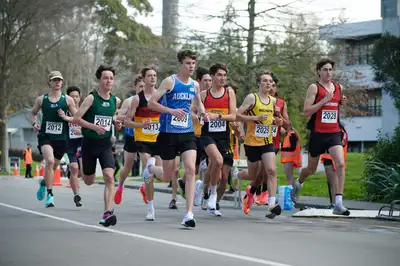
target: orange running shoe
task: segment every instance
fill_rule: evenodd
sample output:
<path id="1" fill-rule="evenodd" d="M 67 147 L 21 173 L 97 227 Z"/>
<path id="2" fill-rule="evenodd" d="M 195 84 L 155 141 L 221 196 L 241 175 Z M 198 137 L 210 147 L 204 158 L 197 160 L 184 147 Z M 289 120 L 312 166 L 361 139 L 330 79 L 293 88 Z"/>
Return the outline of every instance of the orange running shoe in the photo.
<path id="1" fill-rule="evenodd" d="M 261 200 L 260 201 L 260 205 L 268 205 L 268 198 L 269 194 L 268 191 L 264 191 L 266 192 L 262 192 L 260 196 Z"/>
<path id="2" fill-rule="evenodd" d="M 149 203 L 147 201 L 145 189 L 145 184 L 142 184 L 139 190 L 142 196 L 142 199 L 145 204 Z"/>
<path id="3" fill-rule="evenodd" d="M 262 195 L 260 194 L 261 195 L 256 195 L 255 203 L 258 205 L 262 205 Z"/>
<path id="4" fill-rule="evenodd" d="M 243 198 L 242 209 L 244 213 L 244 214 L 248 215 L 250 211 L 251 210 L 247 208 L 247 204 L 248 198 L 246 194 Z"/>
<path id="5" fill-rule="evenodd" d="M 122 200 L 122 195 L 124 187 L 122 186 L 118 186 L 114 196 L 114 200 L 115 204 L 120 204 Z"/>

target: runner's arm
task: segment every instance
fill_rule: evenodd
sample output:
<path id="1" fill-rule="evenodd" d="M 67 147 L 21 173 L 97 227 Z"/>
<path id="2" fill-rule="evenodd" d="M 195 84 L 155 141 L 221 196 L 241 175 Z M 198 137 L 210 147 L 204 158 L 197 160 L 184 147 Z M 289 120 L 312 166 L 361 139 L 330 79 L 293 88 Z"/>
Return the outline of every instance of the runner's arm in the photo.
<path id="1" fill-rule="evenodd" d="M 201 116 L 201 115 L 205 114 L 205 110 L 204 105 L 202 100 L 200 87 L 197 81 L 194 82 L 195 86 L 196 92 L 195 98 L 197 110 L 197 114 Z"/>
<path id="2" fill-rule="evenodd" d="M 84 115 L 92 105 L 94 100 L 94 98 L 92 94 L 91 94 L 86 97 L 77 111 L 74 116 L 73 119 L 72 123 L 76 124 L 82 127 L 90 129 L 95 130 L 96 128 L 95 124 L 91 123 L 87 121 L 82 118 Z"/>
<path id="3" fill-rule="evenodd" d="M 229 114 L 227 115 L 221 115 L 221 120 L 229 121 L 230 122 L 234 122 L 236 119 L 236 109 L 237 111 L 236 104 L 236 96 L 233 90 L 234 89 L 229 89 L 228 94 L 229 92 Z"/>
<path id="4" fill-rule="evenodd" d="M 172 89 L 174 84 L 172 77 L 168 77 L 163 80 L 158 89 L 152 96 L 148 103 L 148 107 L 151 109 L 160 113 L 171 113 L 172 109 L 162 105 L 158 102 L 161 97 L 166 93 Z"/>
<path id="5" fill-rule="evenodd" d="M 133 121 L 132 120 L 139 104 L 139 97 L 140 96 L 136 95 L 132 98 L 130 107 L 128 111 L 128 112 L 125 117 L 124 124 L 126 128 L 142 128 L 146 126 L 144 123 L 140 123 Z"/>
<path id="6" fill-rule="evenodd" d="M 125 99 L 122 103 L 121 108 L 117 110 L 117 116 L 118 120 L 124 121 L 123 120 L 125 119 L 125 115 L 127 114 L 130 107 L 131 99 L 132 98 L 127 98 L 129 99 Z"/>
<path id="7" fill-rule="evenodd" d="M 37 124 L 37 115 L 41 107 L 43 100 L 43 96 L 40 96 L 36 98 L 35 103 L 31 111 L 30 115 L 30 119 L 33 125 L 36 124 Z"/>
<path id="8" fill-rule="evenodd" d="M 66 99 L 67 103 L 69 112 L 70 112 L 72 116 L 68 116 L 60 109 L 61 110 L 59 114 L 61 113 L 60 117 L 65 121 L 67 122 L 71 122 L 73 121 L 73 117 L 77 111 L 74 100 L 69 96 L 67 94 Z"/>
<path id="9" fill-rule="evenodd" d="M 237 111 L 237 120 L 240 121 L 256 121 L 257 117 L 258 116 L 251 116 L 243 114 L 245 113 L 253 107 L 255 103 L 255 98 L 254 94 L 250 94 L 246 96 L 243 103 L 239 108 Z"/>
<path id="10" fill-rule="evenodd" d="M 307 95 L 304 104 L 303 115 L 306 116 L 311 116 L 319 110 L 326 102 L 323 100 L 319 101 L 318 103 L 314 104 L 317 94 L 318 90 L 317 86 L 315 84 L 311 84 L 313 85 L 310 85 L 307 91 Z"/>

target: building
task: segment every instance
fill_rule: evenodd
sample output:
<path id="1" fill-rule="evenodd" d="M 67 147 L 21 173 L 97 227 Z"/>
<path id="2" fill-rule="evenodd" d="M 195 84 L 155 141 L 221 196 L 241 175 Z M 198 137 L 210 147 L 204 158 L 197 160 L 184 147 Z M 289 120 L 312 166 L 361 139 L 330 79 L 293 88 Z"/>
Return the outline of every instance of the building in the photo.
<path id="1" fill-rule="evenodd" d="M 351 106 L 354 108 L 360 110 L 360 115 L 355 115 L 341 119 L 349 134 L 349 152 L 365 152 L 376 144 L 380 131 L 384 134 L 392 135 L 393 129 L 398 125 L 400 116 L 394 105 L 391 97 L 382 91 L 379 84 L 374 81 L 374 73 L 370 65 L 373 46 L 375 41 L 379 39 L 383 33 L 388 32 L 394 35 L 400 36 L 400 0 L 381 0 L 381 13 L 382 19 L 376 20 L 327 26 L 320 29 L 320 36 L 331 44 L 341 46 L 340 59 L 335 68 L 339 79 L 345 81 L 348 87 L 352 89 L 362 89 L 367 91 L 368 97 L 368 102 L 363 104 Z"/>
<path id="2" fill-rule="evenodd" d="M 37 135 L 33 131 L 33 127 L 30 121 L 30 113 L 31 109 L 24 109 L 14 113 L 8 116 L 8 130 L 9 150 L 23 150 L 29 142 L 32 146 L 32 150 L 35 152 L 38 152 L 37 146 L 38 144 L 37 139 Z"/>

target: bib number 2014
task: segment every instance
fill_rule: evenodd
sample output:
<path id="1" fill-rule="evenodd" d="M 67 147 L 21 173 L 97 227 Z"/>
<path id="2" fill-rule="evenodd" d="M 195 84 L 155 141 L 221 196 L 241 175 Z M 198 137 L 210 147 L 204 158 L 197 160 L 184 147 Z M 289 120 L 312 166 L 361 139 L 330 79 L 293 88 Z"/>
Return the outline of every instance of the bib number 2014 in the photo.
<path id="1" fill-rule="evenodd" d="M 268 125 L 263 125 L 257 124 L 255 128 L 255 136 L 257 137 L 261 137 L 265 138 L 269 137 L 270 133 L 270 126 Z"/>
<path id="2" fill-rule="evenodd" d="M 111 129 L 112 121 L 112 117 L 106 116 L 100 116 L 96 115 L 95 118 L 94 124 L 97 125 L 98 125 L 106 129 L 106 131 L 110 131 Z"/>
<path id="3" fill-rule="evenodd" d="M 321 122 L 324 123 L 336 123 L 337 121 L 337 111 L 335 110 L 323 110 L 322 113 Z"/>
<path id="4" fill-rule="evenodd" d="M 177 117 L 173 115 L 172 116 L 171 121 L 171 125 L 181 127 L 187 128 L 188 126 L 188 115 L 187 115 L 183 117 Z"/>
<path id="5" fill-rule="evenodd" d="M 63 128 L 63 123 L 61 122 L 46 122 L 46 129 L 45 133 L 50 134 L 54 134 L 58 135 L 62 134 Z"/>
<path id="6" fill-rule="evenodd" d="M 226 131 L 226 121 L 218 120 L 212 120 L 210 121 L 209 122 L 209 132 L 222 132 Z"/>

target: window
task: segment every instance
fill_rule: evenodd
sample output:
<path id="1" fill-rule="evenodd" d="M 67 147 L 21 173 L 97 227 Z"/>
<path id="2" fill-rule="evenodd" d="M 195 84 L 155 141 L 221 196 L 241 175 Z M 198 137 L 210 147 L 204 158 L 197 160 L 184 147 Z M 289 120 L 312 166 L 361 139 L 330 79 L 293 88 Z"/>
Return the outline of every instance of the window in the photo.
<path id="1" fill-rule="evenodd" d="M 369 112 L 371 116 L 381 116 L 381 110 L 382 108 L 381 103 L 382 99 L 379 97 L 373 97 L 375 98 L 370 98 L 368 102 L 368 110 L 367 108 L 368 114 Z"/>
<path id="2" fill-rule="evenodd" d="M 371 62 L 371 56 L 373 48 L 373 44 L 357 43 L 355 44 L 351 44 L 347 45 L 345 50 L 346 52 L 346 65 L 361 65 L 370 64 Z"/>

